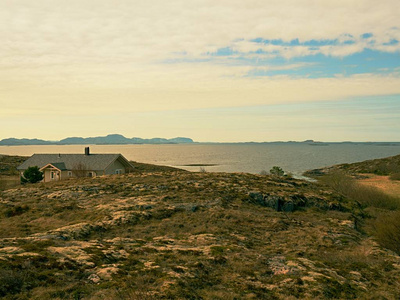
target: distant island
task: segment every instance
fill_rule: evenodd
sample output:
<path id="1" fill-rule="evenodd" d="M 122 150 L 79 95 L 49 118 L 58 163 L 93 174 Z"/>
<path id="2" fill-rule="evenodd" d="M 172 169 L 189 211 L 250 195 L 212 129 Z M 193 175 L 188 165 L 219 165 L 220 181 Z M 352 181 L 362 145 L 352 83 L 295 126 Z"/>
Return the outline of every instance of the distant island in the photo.
<path id="1" fill-rule="evenodd" d="M 38 139 L 30 139 L 22 138 L 24 139 L 10 138 L 4 139 L 0 141 L 0 146 L 30 145 L 69 145 L 80 144 L 78 145 L 87 144 L 153 144 L 184 144 L 195 143 L 191 138 L 182 137 L 170 138 L 172 139 L 158 138 L 144 139 L 136 137 L 131 138 L 127 138 L 122 135 L 118 134 L 110 134 L 106 136 L 92 137 L 87 138 L 79 137 L 70 137 L 63 139 L 59 141 L 50 141 Z"/>
<path id="2" fill-rule="evenodd" d="M 259 142 L 250 141 L 248 142 L 195 142 L 193 139 L 185 137 L 178 137 L 169 139 L 163 138 L 157 138 L 145 139 L 137 137 L 129 138 L 119 134 L 110 134 L 106 136 L 90 137 L 86 138 L 80 137 L 70 137 L 57 141 L 51 141 L 34 138 L 32 139 L 24 138 L 20 139 L 16 138 L 8 138 L 0 140 L 0 146 L 15 146 L 22 145 L 20 146 L 35 145 L 91 145 L 95 144 L 100 145 L 148 144 L 189 144 L 193 143 L 200 144 L 264 144 L 300 144 L 314 146 L 325 146 L 341 144 L 357 144 L 383 146 L 400 146 L 400 142 L 353 142 L 349 141 L 337 142 L 327 142 L 317 141 L 310 139 L 302 141 L 281 141 Z"/>

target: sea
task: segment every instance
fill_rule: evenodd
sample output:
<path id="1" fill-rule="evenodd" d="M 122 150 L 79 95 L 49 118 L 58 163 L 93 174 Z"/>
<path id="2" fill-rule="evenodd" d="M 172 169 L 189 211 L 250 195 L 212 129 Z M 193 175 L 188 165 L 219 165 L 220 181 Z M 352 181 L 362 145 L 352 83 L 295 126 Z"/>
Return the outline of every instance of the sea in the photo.
<path id="1" fill-rule="evenodd" d="M 149 144 L 133 145 L 43 145 L 21 146 L 0 146 L 0 154 L 30 156 L 35 153 L 84 153 L 84 147 L 90 147 L 90 153 L 120 153 L 130 160 L 138 162 L 176 167 L 192 171 L 221 172 L 244 172 L 257 174 L 264 171 L 268 172 L 273 166 L 280 166 L 284 171 L 292 173 L 296 177 L 302 178 L 302 173 L 308 170 L 344 163 L 350 163 L 396 155 L 400 154 L 400 143 L 385 144 L 363 143 L 331 143 L 327 144 L 287 143 L 272 143 L 214 144 L 173 144 L 153 145 Z"/>

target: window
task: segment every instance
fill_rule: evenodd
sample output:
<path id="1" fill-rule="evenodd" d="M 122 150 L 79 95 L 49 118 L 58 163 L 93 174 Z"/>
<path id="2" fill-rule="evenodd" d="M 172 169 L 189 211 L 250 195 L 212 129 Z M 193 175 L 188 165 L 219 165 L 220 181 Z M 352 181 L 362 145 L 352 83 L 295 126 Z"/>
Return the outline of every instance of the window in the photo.
<path id="1" fill-rule="evenodd" d="M 50 176 L 52 180 L 54 179 L 55 175 L 56 174 L 52 171 L 51 173 L 50 171 Z"/>
<path id="2" fill-rule="evenodd" d="M 72 177 L 72 171 L 68 171 L 68 177 Z"/>
<path id="3" fill-rule="evenodd" d="M 122 169 L 116 169 L 115 172 L 115 174 L 122 174 Z"/>

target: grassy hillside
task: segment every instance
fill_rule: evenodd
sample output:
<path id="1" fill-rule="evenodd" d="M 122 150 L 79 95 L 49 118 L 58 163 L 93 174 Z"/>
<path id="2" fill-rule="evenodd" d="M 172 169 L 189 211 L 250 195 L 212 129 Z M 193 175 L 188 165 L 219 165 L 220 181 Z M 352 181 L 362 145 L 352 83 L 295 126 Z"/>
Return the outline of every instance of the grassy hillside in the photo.
<path id="1" fill-rule="evenodd" d="M 27 159 L 27 157 L 15 156 L 1 155 L 0 153 L 0 190 L 2 190 L 8 188 L 15 187 L 19 186 L 20 181 L 19 177 L 19 173 L 16 168 L 21 164 Z"/>
<path id="2" fill-rule="evenodd" d="M 0 192 L 0 297 L 7 299 L 291 299 L 302 298 L 315 299 L 334 298 L 395 299 L 399 294 L 400 259 L 393 252 L 383 249 L 368 235 L 359 231 L 364 212 L 356 203 L 327 187 L 298 180 L 248 174 L 192 173 L 171 168 L 160 168 L 142 165 L 142 169 L 130 175 L 75 179 L 52 183 L 28 185 Z"/>
<path id="3" fill-rule="evenodd" d="M 336 171 L 345 169 L 353 173 L 362 168 L 374 169 L 369 162 L 331 168 L 318 184 L 288 178 L 246 174 L 206 173 L 192 173 L 174 168 L 133 162 L 136 168 L 134 173 L 124 176 L 107 176 L 94 178 L 72 179 L 60 182 L 3 188 L 0 192 L 0 297 L 7 299 L 288 299 L 304 298 L 313 299 L 337 298 L 396 299 L 400 292 L 400 257 L 386 248 L 397 251 L 397 236 L 387 239 L 387 232 L 393 233 L 391 224 L 397 220 L 397 210 L 400 206 L 398 198 L 379 198 L 382 196 L 354 188 L 351 177 Z M 0 162 L 3 178 L 13 178 L 15 167 L 27 158 L 2 156 Z M 381 165 L 371 160 L 373 165 Z"/>
<path id="4" fill-rule="evenodd" d="M 366 174 L 387 175 L 391 175 L 400 174 L 400 155 L 379 159 L 370 160 L 349 164 L 341 164 L 329 167 L 318 169 L 316 169 L 305 172 L 305 175 L 313 177 L 323 175 L 337 171 L 343 171 L 349 174 Z"/>
<path id="5" fill-rule="evenodd" d="M 400 155 L 391 157 L 366 161 L 352 164 L 343 164 L 326 168 L 309 171 L 305 175 L 313 176 L 322 184 L 328 186 L 341 195 L 359 205 L 367 218 L 364 218 L 362 229 L 365 233 L 371 236 L 383 247 L 392 250 L 400 255 Z"/>
<path id="6" fill-rule="evenodd" d="M 1 155 L 0 153 L 0 175 L 5 176 L 14 176 L 19 174 L 19 173 L 16 169 L 19 165 L 23 163 L 27 158 L 28 157 L 15 156 Z"/>

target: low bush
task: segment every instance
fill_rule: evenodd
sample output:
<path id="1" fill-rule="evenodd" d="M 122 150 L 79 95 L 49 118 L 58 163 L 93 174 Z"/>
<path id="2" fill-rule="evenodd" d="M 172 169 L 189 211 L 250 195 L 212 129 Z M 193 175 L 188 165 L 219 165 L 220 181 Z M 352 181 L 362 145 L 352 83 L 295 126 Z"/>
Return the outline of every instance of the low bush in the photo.
<path id="1" fill-rule="evenodd" d="M 30 208 L 26 205 L 21 205 L 23 206 L 18 205 L 8 209 L 4 212 L 4 215 L 7 217 L 11 217 L 20 215 L 28 211 L 29 209 Z"/>
<path id="2" fill-rule="evenodd" d="M 31 167 L 30 167 L 24 171 L 23 176 L 21 176 L 21 183 L 24 184 L 29 183 L 33 183 L 40 182 L 42 179 L 43 181 L 43 172 L 40 171 L 39 167 L 35 166 Z"/>
<path id="3" fill-rule="evenodd" d="M 271 175 L 280 177 L 283 176 L 285 172 L 284 172 L 282 168 L 278 166 L 274 166 L 274 167 L 270 169 L 270 173 Z"/>
<path id="4" fill-rule="evenodd" d="M 396 180 L 400 181 L 400 173 L 394 173 L 390 175 L 389 178 L 391 180 Z"/>
<path id="5" fill-rule="evenodd" d="M 8 294 L 15 294 L 20 293 L 24 286 L 24 277 L 22 273 L 17 271 L 4 269 L 0 269 L 0 297 L 4 297 Z"/>
<path id="6" fill-rule="evenodd" d="M 400 254 L 400 211 L 395 211 L 397 212 L 393 212 L 382 214 L 376 219 L 375 226 L 375 234 L 376 238 L 380 245 L 397 253 Z"/>
<path id="7" fill-rule="evenodd" d="M 7 183 L 4 179 L 0 178 L 0 190 L 4 190 L 6 187 Z"/>
<path id="8" fill-rule="evenodd" d="M 0 191 L 3 190 L 5 190 L 11 188 L 17 187 L 20 183 L 19 177 L 11 176 L 6 176 L 2 177 L 0 174 Z"/>

